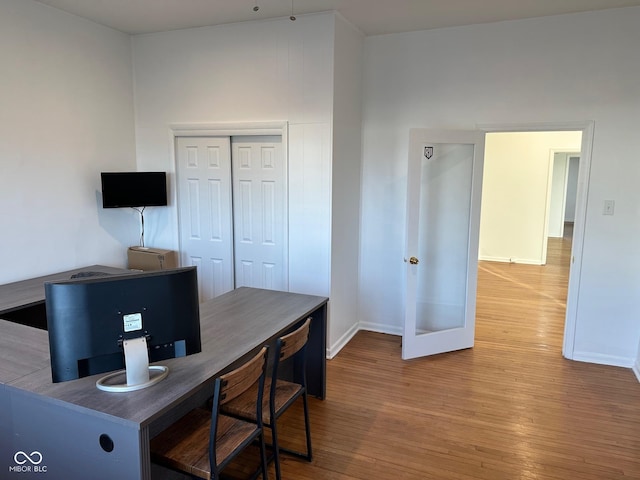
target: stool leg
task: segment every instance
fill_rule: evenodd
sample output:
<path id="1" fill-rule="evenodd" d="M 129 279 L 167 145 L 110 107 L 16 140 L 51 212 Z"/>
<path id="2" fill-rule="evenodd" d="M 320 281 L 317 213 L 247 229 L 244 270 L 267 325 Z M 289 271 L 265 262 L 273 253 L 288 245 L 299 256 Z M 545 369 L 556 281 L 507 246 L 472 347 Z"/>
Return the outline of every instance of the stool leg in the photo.
<path id="1" fill-rule="evenodd" d="M 262 478 L 263 480 L 267 480 L 268 476 L 267 473 L 267 469 L 266 450 L 264 436 L 264 429 L 260 436 L 260 446 L 261 464 Z"/>
<path id="2" fill-rule="evenodd" d="M 275 471 L 276 475 L 276 480 L 281 480 L 281 473 L 279 455 L 279 449 L 277 429 L 277 421 L 274 414 L 276 412 L 272 412 L 271 422 L 272 438 L 273 451 Z"/>
<path id="3" fill-rule="evenodd" d="M 307 447 L 307 460 L 310 461 L 312 460 L 312 451 L 311 438 L 309 418 L 308 409 L 307 395 L 306 390 L 303 394 L 303 405 L 305 426 Z"/>

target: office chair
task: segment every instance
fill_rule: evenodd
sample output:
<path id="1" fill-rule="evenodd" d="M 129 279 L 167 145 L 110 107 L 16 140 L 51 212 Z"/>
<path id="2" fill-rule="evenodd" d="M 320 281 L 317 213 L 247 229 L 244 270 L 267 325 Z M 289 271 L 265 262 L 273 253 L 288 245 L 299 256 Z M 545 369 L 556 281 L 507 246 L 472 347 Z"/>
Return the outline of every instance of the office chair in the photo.
<path id="1" fill-rule="evenodd" d="M 279 453 L 284 452 L 311 461 L 312 457 L 312 451 L 308 409 L 305 368 L 306 364 L 306 349 L 311 321 L 309 317 L 303 325 L 292 332 L 279 338 L 276 343 L 271 374 L 265 381 L 265 394 L 263 398 L 263 425 L 271 429 L 272 437 L 273 458 L 277 480 L 281 480 L 281 472 L 279 458 Z M 277 420 L 300 396 L 303 400 L 306 441 L 306 452 L 300 452 L 280 447 L 278 441 Z M 254 392 L 250 391 L 223 405 L 223 412 L 236 417 L 256 422 L 255 409 L 251 409 L 251 398 L 256 396 Z M 286 360 L 293 365 L 293 382 L 278 379 L 278 371 Z"/>
<path id="2" fill-rule="evenodd" d="M 264 346 L 258 354 L 238 368 L 217 378 L 215 382 L 212 409 L 196 408 L 151 440 L 151 460 L 157 464 L 206 480 L 220 480 L 220 473 L 235 457 L 256 440 L 259 441 L 262 479 L 267 480 L 267 464 L 263 429 L 261 420 L 265 376 L 268 348 Z M 253 407 L 253 414 L 259 421 L 251 422 L 224 415 L 220 411 L 223 405 L 250 391 L 253 398 L 249 400 Z"/>

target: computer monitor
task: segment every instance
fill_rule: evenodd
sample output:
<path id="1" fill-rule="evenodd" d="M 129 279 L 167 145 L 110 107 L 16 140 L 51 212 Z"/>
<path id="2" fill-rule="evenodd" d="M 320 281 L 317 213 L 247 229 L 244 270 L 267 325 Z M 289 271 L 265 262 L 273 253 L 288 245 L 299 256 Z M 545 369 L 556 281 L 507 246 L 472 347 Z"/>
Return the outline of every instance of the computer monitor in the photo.
<path id="1" fill-rule="evenodd" d="M 90 276 L 45 283 L 45 300 L 53 382 L 62 382 L 97 374 L 125 369 L 102 378 L 97 383 L 98 388 L 109 391 L 129 391 L 147 387 L 165 377 L 169 370 L 162 366 L 149 366 L 149 363 L 200 352 L 201 347 L 197 277 L 196 267 L 181 268 L 120 275 Z"/>

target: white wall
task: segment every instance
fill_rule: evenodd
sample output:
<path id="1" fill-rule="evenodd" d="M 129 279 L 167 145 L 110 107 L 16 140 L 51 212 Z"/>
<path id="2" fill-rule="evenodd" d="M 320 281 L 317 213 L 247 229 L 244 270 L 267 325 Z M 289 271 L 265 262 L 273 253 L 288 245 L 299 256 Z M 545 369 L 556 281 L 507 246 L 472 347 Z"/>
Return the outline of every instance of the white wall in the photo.
<path id="1" fill-rule="evenodd" d="M 299 16 L 294 23 L 287 18 L 137 36 L 133 38 L 138 166 L 142 169 L 168 170 L 174 191 L 175 177 L 172 130 L 180 126 L 190 126 L 194 129 L 268 122 L 288 121 L 289 183 L 289 285 L 290 291 L 330 296 L 329 350 L 354 331 L 357 324 L 357 311 L 361 135 L 361 77 L 363 36 L 343 19 L 333 13 Z M 170 209 L 152 211 L 149 223 L 163 225 L 163 229 L 145 237 L 148 245 L 178 249 L 176 199 L 173 191 Z"/>
<path id="2" fill-rule="evenodd" d="M 640 162 L 636 161 L 640 145 L 640 89 L 636 86 L 640 73 L 640 7 L 483 25 L 371 37 L 365 40 L 363 135 L 363 168 L 360 279 L 360 321 L 398 332 L 403 318 L 404 227 L 408 132 L 413 127 L 473 128 L 480 124 L 595 121 L 595 132 L 589 188 L 574 353 L 577 359 L 631 366 L 637 355 L 640 326 L 640 250 L 636 244 L 640 234 Z M 605 199 L 616 200 L 615 216 L 602 216 L 602 204 Z"/>
<path id="3" fill-rule="evenodd" d="M 136 122 L 133 129 L 130 37 L 28 0 L 4 0 L 0 5 L 0 63 L 3 68 L 3 87 L 0 91 L 0 204 L 3 232 L 13 232 L 2 243 L 0 283 L 91 263 L 125 264 L 125 247 L 138 241 L 138 216 L 131 211 L 103 211 L 99 205 L 99 171 L 134 169 L 134 130 L 138 168 L 174 171 L 170 126 L 174 124 L 288 120 L 289 124 L 292 222 L 297 226 L 291 233 L 292 290 L 330 294 L 331 243 L 332 147 L 332 125 L 334 43 L 342 38 L 332 13 L 299 17 L 297 23 L 281 20 L 196 29 L 135 37 Z M 627 9 L 366 38 L 364 42 L 363 155 L 359 295 L 359 320 L 388 331 L 398 331 L 402 321 L 404 220 L 408 131 L 411 127 L 473 128 L 477 124 L 595 120 L 595 128 L 575 348 L 577 359 L 631 365 L 638 357 L 640 280 L 640 255 L 635 241 L 640 235 L 638 139 L 640 95 L 636 80 L 640 77 L 640 8 Z M 147 244 L 177 248 L 175 197 L 170 208 L 153 210 L 147 218 Z M 602 201 L 616 200 L 615 216 L 602 216 Z M 354 48 L 356 39 L 344 40 Z"/>
<path id="4" fill-rule="evenodd" d="M 0 284 L 95 263 L 124 266 L 126 261 L 126 246 L 138 242 L 138 218 L 120 210 L 105 211 L 101 206 L 100 170 L 135 169 L 131 56 L 129 36 L 29 0 L 1 0 L 0 5 L 0 63 L 1 67 L 0 112 L 0 216 L 3 231 L 0 253 Z"/>
<path id="5" fill-rule="evenodd" d="M 137 149 L 139 169 L 156 169 L 169 171 L 172 187 L 175 183 L 175 169 L 171 128 L 177 125 L 194 124 L 205 125 L 289 121 L 289 235 L 290 291 L 329 295 L 331 178 L 331 139 L 333 36 L 334 14 L 300 16 L 296 22 L 284 19 L 191 29 L 137 36 L 133 38 L 134 61 Z M 177 216 L 174 197 L 170 209 L 153 212 L 157 216 L 150 221 L 166 227 L 147 239 L 150 246 L 178 248 Z"/>
<path id="6" fill-rule="evenodd" d="M 357 331 L 358 321 L 357 311 L 359 258 L 361 146 L 361 112 L 362 60 L 364 41 L 364 35 L 341 17 L 337 15 L 335 27 L 335 44 L 333 110 L 332 212 L 331 283 L 331 319 L 329 331 L 330 356 L 334 355 L 351 337 Z"/>
<path id="7" fill-rule="evenodd" d="M 501 132 L 486 134 L 479 250 L 479 259 L 484 260 L 542 265 L 546 262 L 546 235 L 548 216 L 548 202 L 550 171 L 550 156 L 552 150 L 581 150 L 581 132 Z"/>

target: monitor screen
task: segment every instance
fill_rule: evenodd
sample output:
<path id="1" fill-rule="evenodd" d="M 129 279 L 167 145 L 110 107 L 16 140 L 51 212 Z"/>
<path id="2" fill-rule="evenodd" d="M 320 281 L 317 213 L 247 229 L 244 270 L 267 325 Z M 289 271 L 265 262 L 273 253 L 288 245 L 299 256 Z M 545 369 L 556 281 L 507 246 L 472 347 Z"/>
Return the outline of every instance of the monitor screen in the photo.
<path id="1" fill-rule="evenodd" d="M 167 206 L 166 172 L 102 172 L 101 177 L 103 208 L 134 207 L 157 206 Z"/>
<path id="2" fill-rule="evenodd" d="M 197 353 L 201 351 L 199 305 L 196 266 L 175 269 L 152 271 L 132 274 L 82 277 L 61 281 L 45 283 L 45 300 L 53 382 L 61 382 L 125 368 L 123 343 L 144 337 L 148 351 L 148 361 L 153 362 Z"/>

